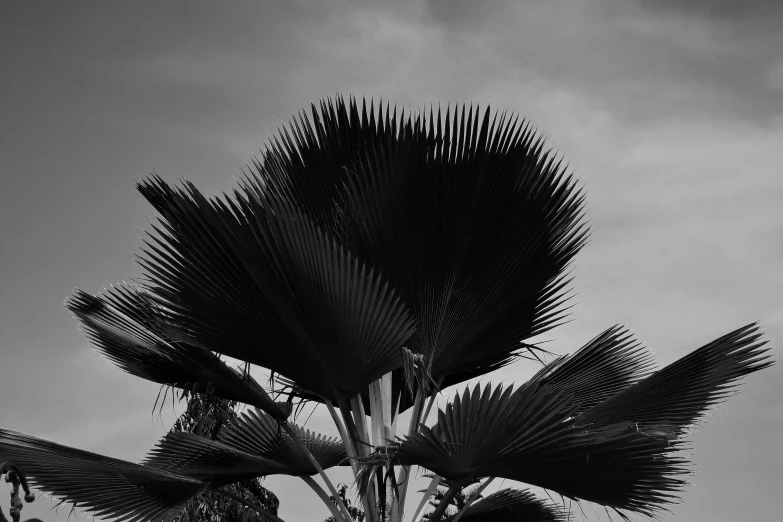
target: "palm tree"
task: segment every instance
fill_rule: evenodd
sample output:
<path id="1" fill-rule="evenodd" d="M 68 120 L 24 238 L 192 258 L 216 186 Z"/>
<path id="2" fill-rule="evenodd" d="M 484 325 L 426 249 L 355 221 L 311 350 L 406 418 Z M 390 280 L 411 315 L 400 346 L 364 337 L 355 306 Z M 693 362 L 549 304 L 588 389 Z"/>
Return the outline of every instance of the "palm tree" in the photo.
<path id="1" fill-rule="evenodd" d="M 303 478 L 337 521 L 350 522 L 352 514 L 325 471 L 334 466 L 351 466 L 368 522 L 403 522 L 412 466 L 422 467 L 433 475 L 413 520 L 442 483 L 447 484 L 428 521 L 565 520 L 566 510 L 525 490 L 506 489 L 474 501 L 493 478 L 504 478 L 551 490 L 565 498 L 596 503 L 621 514 L 657 515 L 676 499 L 686 482 L 688 428 L 701 420 L 710 406 L 726 398 L 745 375 L 772 365 L 757 325 L 743 326 L 657 371 L 649 353 L 622 327 L 611 327 L 571 354 L 553 360 L 521 386 L 478 385 L 454 396 L 431 427 L 424 424 L 437 393 L 523 358 L 541 359 L 547 353 L 529 340 L 563 323 L 570 294 L 569 266 L 589 236 L 583 217 L 584 198 L 574 179 L 527 123 L 472 106 L 411 116 L 337 97 L 299 115 L 248 168 L 232 196 L 206 198 L 188 181 L 177 188 L 152 175 L 137 186 L 160 215 L 138 258 L 145 275 L 135 286 L 121 284 L 95 296 L 78 291 L 65 302 L 97 349 L 128 373 L 168 386 L 199 392 L 210 388 L 219 397 L 255 407 L 221 430 L 216 440 L 190 433 L 168 433 L 140 465 L 116 460 L 8 430 L 0 430 L 0 456 L 23 468 L 36 486 L 101 517 L 141 521 L 175 517 L 189 499 L 206 491 L 236 499 L 225 487 L 261 475 L 286 474 Z M 289 417 L 299 401 L 319 402 L 331 415 L 341 438 L 335 439 L 304 430 Z M 268 389 L 249 376 L 250 363 L 272 371 Z M 247 507 L 274 521 L 274 514 L 244 498 Z M 396 426 L 402 412 L 411 410 L 407 429 Z M 471 483 L 479 487 L 455 504 L 454 499 Z M 223 355 L 245 362 L 238 370 L 226 365 Z M 326 490 L 312 478 L 319 474 Z"/>

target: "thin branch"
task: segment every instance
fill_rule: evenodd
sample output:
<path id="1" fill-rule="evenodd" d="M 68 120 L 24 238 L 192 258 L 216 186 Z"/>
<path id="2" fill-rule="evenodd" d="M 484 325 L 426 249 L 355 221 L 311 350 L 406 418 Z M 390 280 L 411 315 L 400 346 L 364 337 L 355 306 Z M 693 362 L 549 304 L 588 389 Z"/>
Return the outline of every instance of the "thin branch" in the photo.
<path id="1" fill-rule="evenodd" d="M 329 497 L 320 485 L 318 485 L 312 477 L 304 475 L 299 477 L 315 492 L 328 508 L 334 517 L 335 521 L 339 521 L 342 516 L 338 507 Z M 350 515 L 346 521 L 347 522 L 351 522 Z M 335 499 L 341 501 L 339 497 Z"/>

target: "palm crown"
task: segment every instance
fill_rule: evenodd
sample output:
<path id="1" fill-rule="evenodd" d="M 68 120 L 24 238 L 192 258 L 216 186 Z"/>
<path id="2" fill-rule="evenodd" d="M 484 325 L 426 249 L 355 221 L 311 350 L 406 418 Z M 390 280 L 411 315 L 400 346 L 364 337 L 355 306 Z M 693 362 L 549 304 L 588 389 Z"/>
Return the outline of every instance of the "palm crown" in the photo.
<path id="1" fill-rule="evenodd" d="M 296 118 L 251 165 L 232 197 L 206 198 L 189 182 L 177 188 L 152 175 L 137 187 L 161 216 L 138 258 L 145 276 L 137 286 L 120 285 L 95 296 L 78 291 L 65 302 L 97 349 L 126 372 L 162 384 L 255 406 L 222 431 L 217 440 L 188 433 L 168 433 L 140 465 L 119 461 L 0 428 L 0 461 L 9 461 L 36 486 L 101 517 L 140 521 L 172 518 L 192 496 L 261 475 L 286 474 L 302 477 L 325 503 L 335 521 L 348 522 L 351 515 L 324 471 L 333 466 L 352 466 L 367 520 L 401 522 L 406 512 L 420 519 L 422 505 L 445 483 L 429 520 L 565 520 L 566 511 L 523 490 L 502 490 L 475 502 L 490 479 L 500 477 L 542 487 L 569 498 L 597 503 L 620 513 L 654 515 L 677 497 L 689 464 L 682 454 L 688 431 L 710 406 L 727 397 L 741 377 L 771 364 L 756 324 L 737 329 L 656 372 L 650 354 L 622 327 L 609 328 L 571 355 L 554 359 L 521 387 L 477 386 L 455 396 L 430 427 L 423 425 L 436 394 L 453 385 L 490 372 L 523 357 L 538 357 L 544 350 L 524 342 L 564 322 L 569 294 L 568 265 L 587 240 L 582 195 L 573 179 L 526 122 L 466 107 L 411 116 L 337 97 Z M 325 437 L 297 426 L 291 418 L 293 401 L 321 402 L 335 420 L 341 439 Z M 417 510 L 404 511 L 409 479 L 414 464 L 432 472 L 432 482 Z M 271 370 L 278 388 L 273 392 L 258 384 L 246 371 L 230 368 L 220 357 L 227 356 Z M 405 430 L 397 428 L 399 413 L 411 408 L 411 421 Z M 321 474 L 329 492 L 312 480 Z M 483 481 L 469 496 L 461 491 Z M 460 494 L 459 512 L 449 507 Z M 261 515 L 280 520 L 256 505 Z"/>

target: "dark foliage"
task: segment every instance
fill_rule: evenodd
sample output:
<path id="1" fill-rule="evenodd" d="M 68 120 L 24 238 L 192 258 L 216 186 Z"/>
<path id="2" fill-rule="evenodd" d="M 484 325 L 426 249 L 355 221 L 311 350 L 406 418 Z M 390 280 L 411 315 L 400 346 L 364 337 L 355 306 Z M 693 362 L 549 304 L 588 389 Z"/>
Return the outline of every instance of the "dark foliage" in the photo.
<path id="1" fill-rule="evenodd" d="M 344 484 L 338 484 L 337 489 L 339 497 L 346 506 L 353 521 L 356 522 L 363 522 L 365 518 L 365 512 L 358 506 L 354 505 L 350 499 L 346 495 L 348 490 L 348 486 Z M 323 522 L 337 522 L 334 517 L 329 517 Z M 333 496 L 329 496 L 330 500 L 336 504 L 337 502 Z"/>
<path id="2" fill-rule="evenodd" d="M 177 420 L 171 430 L 172 433 L 184 432 L 196 434 L 216 441 L 222 430 L 237 419 L 236 402 L 219 398 L 211 394 L 193 394 L 188 398 L 187 409 Z M 206 491 L 188 501 L 181 513 L 174 517 L 171 522 L 266 522 L 266 518 L 234 500 L 229 499 L 210 491 Z M 279 507 L 279 501 L 273 493 L 262 486 L 261 478 L 251 478 L 232 484 L 227 485 L 223 489 L 260 506 L 276 515 Z"/>

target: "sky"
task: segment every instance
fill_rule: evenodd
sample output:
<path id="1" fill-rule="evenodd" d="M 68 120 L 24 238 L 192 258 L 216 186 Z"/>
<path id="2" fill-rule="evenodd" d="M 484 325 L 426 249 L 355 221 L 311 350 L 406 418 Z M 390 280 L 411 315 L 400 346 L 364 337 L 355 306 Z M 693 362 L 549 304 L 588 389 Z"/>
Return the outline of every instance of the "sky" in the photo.
<path id="1" fill-rule="evenodd" d="M 335 93 L 379 99 L 410 109 L 467 102 L 520 113 L 544 133 L 585 187 L 592 238 L 575 263 L 577 299 L 572 322 L 546 335 L 555 353 L 570 353 L 611 325 L 624 324 L 666 364 L 740 326 L 759 320 L 779 362 L 783 343 L 783 174 L 783 4 L 777 0 L 735 2 L 731 0 L 514 0 L 202 2 L 156 2 L 39 1 L 0 3 L 0 187 L 0 426 L 135 462 L 166 432 L 183 405 L 167 405 L 160 418 L 152 410 L 159 386 L 125 374 L 95 354 L 62 302 L 77 287 L 91 293 L 142 273 L 132 258 L 155 215 L 133 185 L 153 171 L 172 183 L 184 177 L 210 195 L 231 190 L 242 167 L 293 113 Z M 773 519 L 783 487 L 783 453 L 778 445 L 783 428 L 783 364 L 754 375 L 694 433 L 692 483 L 666 520 L 695 522 Z M 324 520 L 329 513 L 298 479 L 270 477 L 263 482 L 281 499 L 280 516 L 288 522 Z M 44 497 L 24 507 L 23 518 L 35 516 L 54 522 L 66 521 L 69 510 Z M 494 382 L 524 381 L 536 368 L 521 363 L 487 377 Z M 327 413 L 315 411 L 306 426 L 336 435 Z M 607 520 L 589 505 L 574 520 Z M 487 491 L 515 485 L 497 480 Z"/>

